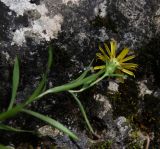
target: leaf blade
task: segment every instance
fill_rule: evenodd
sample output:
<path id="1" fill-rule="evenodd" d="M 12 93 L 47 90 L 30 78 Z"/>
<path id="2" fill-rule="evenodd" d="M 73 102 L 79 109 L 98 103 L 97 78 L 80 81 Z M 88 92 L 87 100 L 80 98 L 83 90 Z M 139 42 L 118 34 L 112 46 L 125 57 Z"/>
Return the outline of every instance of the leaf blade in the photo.
<path id="1" fill-rule="evenodd" d="M 46 76 L 44 76 L 40 82 L 38 86 L 32 94 L 26 101 L 25 103 L 26 105 L 32 102 L 34 98 L 36 98 L 43 90 L 45 86 L 46 80 Z"/>
<path id="2" fill-rule="evenodd" d="M 1 144 L 0 145 L 0 149 L 9 149 L 9 148 Z"/>
<path id="3" fill-rule="evenodd" d="M 19 104 L 21 105 L 18 105 L 15 107 L 7 111 L 0 114 L 0 121 L 2 121 L 15 115 L 19 112 L 21 111 L 21 110 L 24 106 L 24 104 Z"/>
<path id="4" fill-rule="evenodd" d="M 93 129 L 89 121 L 86 113 L 82 104 L 78 98 L 74 93 L 70 92 L 68 93 L 72 93 L 71 94 L 77 103 L 81 112 L 88 127 L 90 131 L 94 134 L 94 133 Z"/>
<path id="5" fill-rule="evenodd" d="M 33 131 L 23 130 L 9 126 L 8 125 L 0 124 L 0 129 L 3 130 L 17 132 L 28 132 L 33 133 Z"/>
<path id="6" fill-rule="evenodd" d="M 16 57 L 14 65 L 13 75 L 12 80 L 12 93 L 10 103 L 8 109 L 9 110 L 12 108 L 15 101 L 16 96 L 19 83 L 19 65 L 18 58 Z"/>
<path id="7" fill-rule="evenodd" d="M 53 61 L 53 48 L 51 46 L 50 44 L 48 52 L 48 57 L 47 68 L 47 72 L 45 73 L 48 73 L 51 68 Z"/>
<path id="8" fill-rule="evenodd" d="M 51 118 L 36 112 L 30 110 L 24 109 L 23 108 L 22 112 L 26 113 L 35 117 L 47 123 L 56 128 L 60 130 L 72 138 L 72 139 L 77 140 L 78 140 L 78 137 L 67 128 L 57 121 Z"/>

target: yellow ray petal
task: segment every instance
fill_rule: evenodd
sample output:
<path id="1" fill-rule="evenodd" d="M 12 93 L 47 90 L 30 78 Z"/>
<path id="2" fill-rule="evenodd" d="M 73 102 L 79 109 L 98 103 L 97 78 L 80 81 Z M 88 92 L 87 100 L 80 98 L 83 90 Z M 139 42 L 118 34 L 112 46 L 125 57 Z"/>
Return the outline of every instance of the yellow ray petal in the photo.
<path id="1" fill-rule="evenodd" d="M 96 53 L 96 56 L 101 60 L 105 62 L 106 60 L 106 58 L 100 53 Z M 108 59 L 107 58 L 107 60 L 108 60 Z"/>
<path id="2" fill-rule="evenodd" d="M 100 65 L 102 66 L 96 66 L 93 68 L 94 70 L 103 69 L 105 68 L 105 65 Z"/>
<path id="3" fill-rule="evenodd" d="M 134 70 L 135 72 L 136 68 L 137 67 L 132 67 L 124 66 L 123 69 Z"/>
<path id="4" fill-rule="evenodd" d="M 128 54 L 129 50 L 130 49 L 127 48 L 123 49 L 121 53 L 117 56 L 117 60 L 120 61 L 121 60 Z"/>
<path id="5" fill-rule="evenodd" d="M 115 40 L 113 40 L 110 42 L 111 46 L 111 58 L 115 58 L 116 56 L 116 54 L 117 44 Z"/>
<path id="6" fill-rule="evenodd" d="M 105 48 L 109 56 L 110 58 L 111 56 L 111 52 L 107 44 L 105 42 L 104 44 Z"/>
<path id="7" fill-rule="evenodd" d="M 104 56 L 105 57 L 109 59 L 109 58 L 102 48 L 101 47 L 100 45 L 99 47 L 100 52 L 101 51 Z"/>
<path id="8" fill-rule="evenodd" d="M 125 73 L 135 77 L 134 73 L 133 72 L 126 69 L 121 69 L 121 71 Z"/>
<path id="9" fill-rule="evenodd" d="M 138 65 L 134 63 L 123 63 L 122 62 L 121 67 L 131 67 L 135 68 L 139 66 Z"/>
<path id="10" fill-rule="evenodd" d="M 120 63 L 128 61 L 136 57 L 134 56 L 136 55 L 131 55 L 133 56 L 129 56 L 123 59 L 119 60 Z"/>

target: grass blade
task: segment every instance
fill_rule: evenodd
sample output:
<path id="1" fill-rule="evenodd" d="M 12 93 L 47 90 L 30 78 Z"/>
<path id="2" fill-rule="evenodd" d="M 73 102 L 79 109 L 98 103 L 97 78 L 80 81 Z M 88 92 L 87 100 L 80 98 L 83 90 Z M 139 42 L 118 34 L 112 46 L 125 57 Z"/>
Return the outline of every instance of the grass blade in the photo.
<path id="1" fill-rule="evenodd" d="M 7 111 L 0 114 L 0 121 L 2 121 L 15 115 L 19 112 L 21 111 L 24 106 L 24 104 L 19 104 L 21 105 L 18 105 L 11 109 Z"/>
<path id="2" fill-rule="evenodd" d="M 15 101 L 16 96 L 19 82 L 19 65 L 18 58 L 16 57 L 14 65 L 13 75 L 12 82 L 12 92 L 11 99 L 8 109 L 9 110 L 12 108 Z"/>
<path id="3" fill-rule="evenodd" d="M 70 82 L 71 83 L 72 83 L 82 80 L 87 74 L 90 70 L 90 68 L 87 69 L 76 79 Z"/>
<path id="4" fill-rule="evenodd" d="M 86 70 L 76 79 L 70 82 L 71 83 L 79 81 L 85 78 L 88 73 L 91 69 L 91 66 L 93 62 L 93 59 L 92 61 Z"/>
<path id="5" fill-rule="evenodd" d="M 37 118 L 47 123 L 63 132 L 72 138 L 72 139 L 77 140 L 78 140 L 78 137 L 67 128 L 57 121 L 51 118 L 36 112 L 30 110 L 24 109 L 21 111 L 24 112 Z"/>
<path id="6" fill-rule="evenodd" d="M 33 133 L 33 131 L 23 130 L 15 128 L 12 127 L 7 125 L 1 124 L 0 125 L 0 129 L 3 130 L 9 131 L 20 132 L 26 132 Z"/>
<path id="7" fill-rule="evenodd" d="M 86 113 L 82 104 L 75 94 L 71 92 L 70 91 L 71 94 L 74 98 L 78 105 L 83 116 L 88 127 L 90 131 L 94 134 L 93 128 L 92 127 L 87 117 Z"/>
<path id="8" fill-rule="evenodd" d="M 50 44 L 48 52 L 48 57 L 47 70 L 47 74 L 51 68 L 53 60 L 53 49 Z"/>
<path id="9" fill-rule="evenodd" d="M 27 98 L 26 104 L 31 103 L 33 100 L 35 98 L 41 93 L 45 91 L 45 89 L 47 78 L 47 74 L 49 73 L 53 60 L 53 51 L 52 53 L 53 50 L 51 46 L 49 46 L 48 57 L 47 67 L 46 72 L 43 76 L 43 77 L 40 83 L 36 89 L 33 93 L 29 98 L 28 100 Z"/>
<path id="10" fill-rule="evenodd" d="M 43 79 L 45 79 L 44 84 L 45 82 L 43 90 L 41 91 L 44 92 L 46 90 L 47 78 L 48 75 L 52 65 L 53 59 L 53 50 L 50 44 L 48 52 L 48 59 L 45 75 L 44 73 Z"/>
<path id="11" fill-rule="evenodd" d="M 80 86 L 85 84 L 87 82 L 92 82 L 96 80 L 100 75 L 104 73 L 104 70 L 101 70 L 95 74 L 93 74 L 87 77 L 82 79 L 83 80 L 77 80 L 79 81 L 72 82 L 59 86 L 52 88 L 49 89 L 39 95 L 37 95 L 39 96 L 29 101 L 28 104 L 39 99 L 48 94 L 61 92 L 66 91 L 68 91 Z"/>
<path id="12" fill-rule="evenodd" d="M 26 101 L 25 103 L 27 106 L 27 104 L 32 102 L 34 98 L 35 98 L 40 94 L 41 94 L 45 86 L 46 80 L 46 75 L 44 76 L 43 77 L 41 81 L 38 86 L 32 94 Z"/>
<path id="13" fill-rule="evenodd" d="M 0 144 L 0 149 L 9 149 L 9 147 L 5 147 L 5 146 Z"/>

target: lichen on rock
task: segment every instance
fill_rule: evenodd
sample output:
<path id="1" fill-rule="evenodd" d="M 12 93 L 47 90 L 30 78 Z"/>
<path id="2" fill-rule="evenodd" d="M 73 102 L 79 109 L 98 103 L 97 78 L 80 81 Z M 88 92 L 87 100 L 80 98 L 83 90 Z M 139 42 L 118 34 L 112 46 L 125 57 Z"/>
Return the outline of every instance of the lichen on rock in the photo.
<path id="1" fill-rule="evenodd" d="M 26 32 L 31 32 L 31 34 L 34 34 L 40 41 L 42 40 L 49 41 L 54 38 L 57 38 L 58 32 L 62 31 L 61 30 L 61 25 L 63 22 L 63 16 L 60 14 L 55 14 L 54 17 L 49 17 L 48 14 L 48 10 L 44 3 L 43 3 L 39 5 L 33 4 L 28 0 L 13 0 L 15 1 L 10 0 L 4 1 L 2 0 L 3 3 L 10 8 L 10 10 L 15 12 L 17 15 L 17 17 L 27 14 L 29 18 L 29 26 L 25 27 L 20 27 L 22 28 L 16 29 L 13 33 L 13 38 L 12 45 L 16 44 L 17 45 L 21 46 L 26 43 Z M 30 11 L 34 15 L 31 15 L 26 13 Z M 39 16 L 37 19 L 35 16 L 38 12 Z"/>

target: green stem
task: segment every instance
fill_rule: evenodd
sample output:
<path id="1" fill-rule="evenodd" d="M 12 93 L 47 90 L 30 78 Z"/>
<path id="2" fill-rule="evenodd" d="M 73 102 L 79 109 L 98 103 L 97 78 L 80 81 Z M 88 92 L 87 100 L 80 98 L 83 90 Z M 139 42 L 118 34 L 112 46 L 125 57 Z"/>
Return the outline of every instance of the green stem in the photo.
<path id="1" fill-rule="evenodd" d="M 78 105 L 83 116 L 90 131 L 94 134 L 93 128 L 92 127 L 88 119 L 85 111 L 82 104 L 75 94 L 69 91 L 69 92 L 74 98 Z"/>
<path id="2" fill-rule="evenodd" d="M 92 81 L 92 82 L 97 79 L 100 75 L 104 73 L 104 70 L 101 70 L 95 74 L 92 74 L 92 75 L 85 78 L 79 81 L 78 81 L 71 83 L 67 83 L 67 84 L 56 87 L 49 89 L 33 99 L 27 101 L 27 104 L 29 104 L 33 101 L 37 100 L 48 94 L 52 93 L 56 93 L 70 90 L 77 87 L 82 85 L 86 83 L 87 82 Z"/>
<path id="3" fill-rule="evenodd" d="M 103 71 L 105 70 L 101 70 L 95 74 L 92 75 L 79 81 L 78 81 L 71 83 L 67 83 L 67 84 L 56 87 L 49 89 L 41 94 L 35 97 L 31 98 L 30 98 L 26 101 L 25 99 L 25 102 L 18 105 L 17 105 L 11 109 L 7 111 L 0 114 L 0 121 L 2 121 L 8 118 L 12 117 L 22 110 L 22 108 L 23 108 L 30 104 L 34 101 L 37 100 L 50 93 L 56 93 L 69 90 L 84 84 L 84 83 L 89 81 L 92 80 L 92 81 L 97 79 L 97 77 L 98 77 L 105 72 Z"/>
<path id="4" fill-rule="evenodd" d="M 87 89 L 91 87 L 99 82 L 107 76 L 105 75 L 104 75 L 92 83 L 88 86 L 80 89 L 81 90 L 68 90 L 73 93 L 78 93 L 82 92 Z"/>

